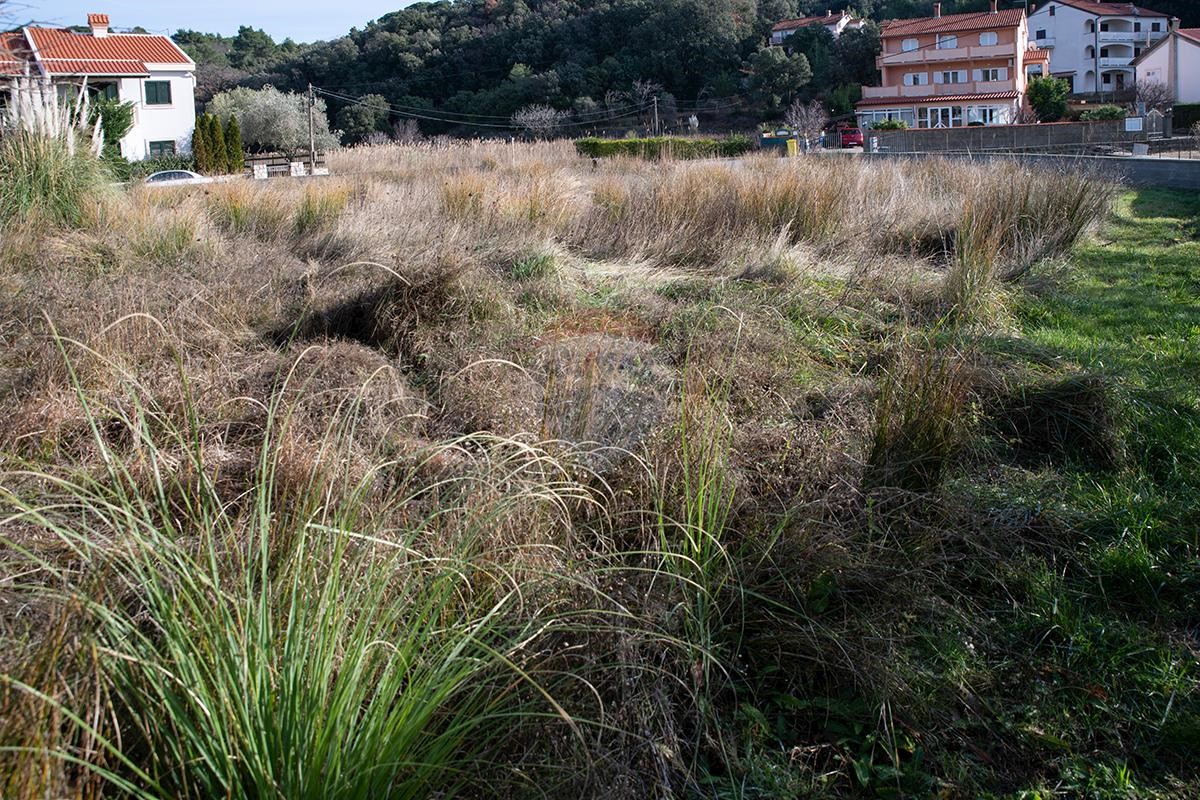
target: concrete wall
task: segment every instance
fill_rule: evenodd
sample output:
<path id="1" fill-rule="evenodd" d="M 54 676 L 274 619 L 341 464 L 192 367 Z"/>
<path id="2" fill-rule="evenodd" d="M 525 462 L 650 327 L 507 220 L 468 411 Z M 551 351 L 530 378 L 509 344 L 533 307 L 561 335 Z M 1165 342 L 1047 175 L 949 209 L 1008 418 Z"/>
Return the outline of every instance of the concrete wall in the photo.
<path id="1" fill-rule="evenodd" d="M 976 161 L 989 161 L 1003 159 L 1016 159 L 1027 165 L 1053 172 L 1072 170 L 1093 171 L 1135 187 L 1167 188 L 1200 191 L 1200 159 L 1177 159 L 1142 157 L 1065 156 L 1028 154 L 955 154 L 948 156 L 933 154 L 900 154 L 878 153 L 863 156 L 869 158 L 916 158 L 939 157 L 961 158 Z"/>
<path id="2" fill-rule="evenodd" d="M 877 138 L 880 151 L 891 153 L 1006 150 L 1081 151 L 1094 149 L 1097 144 L 1117 142 L 1121 143 L 1144 142 L 1148 138 L 1146 132 L 1126 132 L 1124 120 L 1107 120 L 1089 122 L 926 129 L 910 129 L 894 131 L 863 131 L 868 140 Z"/>

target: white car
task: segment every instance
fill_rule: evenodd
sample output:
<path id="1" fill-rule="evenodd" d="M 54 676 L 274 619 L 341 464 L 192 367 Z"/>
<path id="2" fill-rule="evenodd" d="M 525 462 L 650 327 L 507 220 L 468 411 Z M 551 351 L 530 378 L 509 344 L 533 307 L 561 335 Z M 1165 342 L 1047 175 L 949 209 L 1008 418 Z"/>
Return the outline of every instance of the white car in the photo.
<path id="1" fill-rule="evenodd" d="M 214 179 L 186 170 L 169 170 L 153 173 L 145 178 L 146 183 L 152 185 L 188 185 L 212 183 Z"/>

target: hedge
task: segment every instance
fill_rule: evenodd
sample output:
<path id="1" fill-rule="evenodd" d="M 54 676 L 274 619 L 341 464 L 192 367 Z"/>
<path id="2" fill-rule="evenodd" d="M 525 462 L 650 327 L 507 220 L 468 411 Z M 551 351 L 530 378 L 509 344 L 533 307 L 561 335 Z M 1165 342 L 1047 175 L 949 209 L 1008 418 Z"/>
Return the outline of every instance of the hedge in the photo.
<path id="1" fill-rule="evenodd" d="M 575 142 L 576 151 L 582 156 L 594 158 L 605 158 L 621 156 L 655 159 L 664 157 L 682 159 L 741 156 L 755 147 L 753 139 L 743 135 L 735 135 L 724 139 L 701 139 L 674 137 L 633 138 L 625 139 L 604 139 L 592 137 L 580 139 Z"/>
<path id="2" fill-rule="evenodd" d="M 1172 124 L 1176 132 L 1185 132 L 1190 130 L 1193 125 L 1200 122 L 1200 104 L 1179 104 L 1174 106 L 1173 111 Z"/>
<path id="3" fill-rule="evenodd" d="M 1079 116 L 1079 121 L 1119 120 L 1124 119 L 1127 115 L 1126 109 L 1120 106 L 1108 104 L 1095 107 L 1082 111 Z"/>

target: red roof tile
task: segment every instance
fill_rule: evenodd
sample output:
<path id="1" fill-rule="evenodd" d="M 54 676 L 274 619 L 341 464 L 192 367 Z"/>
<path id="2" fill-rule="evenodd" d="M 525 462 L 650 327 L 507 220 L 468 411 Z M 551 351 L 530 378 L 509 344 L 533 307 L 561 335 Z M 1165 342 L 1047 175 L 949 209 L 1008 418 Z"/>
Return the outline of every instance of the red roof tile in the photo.
<path id="1" fill-rule="evenodd" d="M 915 34 L 936 33 L 951 33 L 1014 27 L 1019 26 L 1024 16 L 1024 10 L 1020 8 L 1001 10 L 995 14 L 988 12 L 981 12 L 945 15 L 937 17 L 889 20 L 883 23 L 882 37 L 910 36 Z"/>
<path id="2" fill-rule="evenodd" d="M 1168 14 L 1140 7 L 1132 3 L 1108 2 L 1096 2 L 1092 0 L 1054 0 L 1058 3 L 1101 16 L 1146 16 L 1168 18 Z"/>
<path id="3" fill-rule="evenodd" d="M 860 100 L 855 107 L 870 106 L 884 106 L 903 107 L 911 105 L 921 105 L 930 103 L 957 102 L 973 102 L 999 100 L 1013 100 L 1018 98 L 1019 94 L 1015 91 L 1002 92 L 916 97 L 887 97 L 869 98 Z"/>
<path id="4" fill-rule="evenodd" d="M 195 65 L 189 57 L 166 36 L 141 34 L 111 34 L 101 37 L 76 33 L 63 29 L 30 27 L 25 29 L 35 48 L 38 62 L 46 73 L 62 75 L 148 75 L 147 64 L 169 64 L 187 68 Z"/>
<path id="5" fill-rule="evenodd" d="M 24 74 L 29 57 L 28 45 L 23 34 L 18 31 L 0 33 L 0 75 L 19 75 Z"/>
<path id="6" fill-rule="evenodd" d="M 829 15 L 823 15 L 784 20 L 774 25 L 771 31 L 776 32 L 786 30 L 793 30 L 817 24 L 827 25 L 831 25 L 836 23 L 845 16 L 849 16 L 853 20 L 853 15 L 848 15 L 844 12 L 840 12 Z"/>
<path id="7" fill-rule="evenodd" d="M 1200 43 L 1200 28 L 1195 28 L 1187 29 L 1182 28 L 1177 29 L 1177 33 L 1198 43 Z"/>

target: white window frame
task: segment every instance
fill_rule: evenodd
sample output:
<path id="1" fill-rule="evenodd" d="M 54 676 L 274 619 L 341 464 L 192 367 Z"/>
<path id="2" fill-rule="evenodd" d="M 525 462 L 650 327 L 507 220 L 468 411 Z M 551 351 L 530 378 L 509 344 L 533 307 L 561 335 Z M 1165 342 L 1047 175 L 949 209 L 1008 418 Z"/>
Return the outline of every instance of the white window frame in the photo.
<path id="1" fill-rule="evenodd" d="M 992 46 L 998 44 L 998 33 L 994 31 L 986 31 L 979 34 L 979 42 L 981 46 Z"/>
<path id="2" fill-rule="evenodd" d="M 919 43 L 917 39 L 913 38 L 910 38 L 902 40 L 901 47 L 902 52 L 911 52 L 916 51 L 919 47 Z"/>
<path id="3" fill-rule="evenodd" d="M 944 35 L 940 34 L 937 37 L 936 49 L 956 49 L 958 46 L 958 37 L 954 34 L 948 34 Z"/>
<path id="4" fill-rule="evenodd" d="M 1007 68 L 1001 67 L 990 67 L 988 68 L 978 68 L 973 70 L 973 80 L 977 82 L 995 82 L 1008 80 Z"/>
<path id="5" fill-rule="evenodd" d="M 903 84 L 906 86 L 922 86 L 929 85 L 929 74 L 926 72 L 916 72 L 914 73 L 905 73 L 903 77 Z"/>

